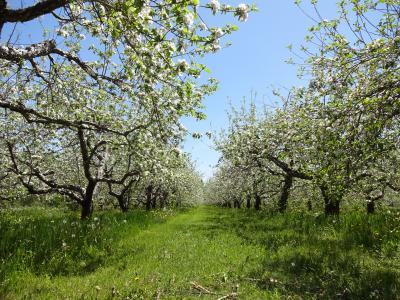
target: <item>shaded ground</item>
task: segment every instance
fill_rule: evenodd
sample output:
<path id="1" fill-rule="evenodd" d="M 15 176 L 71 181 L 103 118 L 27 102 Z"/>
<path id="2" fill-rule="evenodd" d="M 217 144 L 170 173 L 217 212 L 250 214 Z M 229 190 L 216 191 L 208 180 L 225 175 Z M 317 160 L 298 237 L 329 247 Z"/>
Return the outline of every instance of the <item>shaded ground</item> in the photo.
<path id="1" fill-rule="evenodd" d="M 387 213 L 369 217 L 357 213 L 344 215 L 339 219 L 327 219 L 322 216 L 291 213 L 287 215 L 269 215 L 264 212 L 230 210 L 204 206 L 177 214 L 161 212 L 148 213 L 136 212 L 127 215 L 116 213 L 100 215 L 98 220 L 79 225 L 69 225 L 78 222 L 74 216 L 58 213 L 50 216 L 44 213 L 33 216 L 31 212 L 20 217 L 15 214 L 1 215 L 0 232 L 3 236 L 0 247 L 2 263 L 0 273 L 0 298 L 11 299 L 197 299 L 217 299 L 223 296 L 236 293 L 239 299 L 302 299 L 306 298 L 327 299 L 397 299 L 400 291 L 399 214 Z M 29 226 L 23 221 L 29 217 Z M 24 241 L 30 237 L 31 243 Z"/>

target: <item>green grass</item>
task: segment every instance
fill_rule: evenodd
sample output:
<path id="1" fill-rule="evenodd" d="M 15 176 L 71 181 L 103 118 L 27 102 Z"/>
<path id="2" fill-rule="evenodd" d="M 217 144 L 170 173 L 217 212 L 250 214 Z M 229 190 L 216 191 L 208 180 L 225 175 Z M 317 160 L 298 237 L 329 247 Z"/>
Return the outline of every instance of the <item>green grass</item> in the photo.
<path id="1" fill-rule="evenodd" d="M 80 222 L 73 213 L 56 210 L 43 210 L 33 209 L 13 211 L 9 210 L 0 213 L 0 299 L 157 299 L 215 299 L 237 291 L 239 299 L 302 299 L 306 298 L 333 299 L 396 299 L 400 293 L 400 214 L 387 212 L 369 216 L 354 212 L 345 214 L 338 219 L 316 215 L 291 212 L 287 215 L 241 210 L 232 210 L 203 206 L 191 210 L 178 212 L 150 212 L 136 211 L 126 214 L 111 212 L 96 214 L 97 220 Z M 192 281 L 214 293 L 201 293 L 190 286 Z"/>

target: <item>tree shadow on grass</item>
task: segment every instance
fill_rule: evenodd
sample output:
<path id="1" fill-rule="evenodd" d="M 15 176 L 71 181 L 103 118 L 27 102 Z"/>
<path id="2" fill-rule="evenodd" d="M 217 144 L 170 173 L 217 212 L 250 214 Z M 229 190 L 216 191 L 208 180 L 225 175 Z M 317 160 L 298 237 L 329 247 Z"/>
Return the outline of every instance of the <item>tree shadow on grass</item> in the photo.
<path id="1" fill-rule="evenodd" d="M 339 219 L 322 216 L 308 215 L 292 213 L 284 215 L 280 214 L 265 214 L 261 212 L 233 210 L 215 210 L 203 223 L 197 225 L 197 230 L 202 230 L 205 235 L 210 238 L 218 238 L 219 233 L 228 231 L 237 235 L 247 243 L 261 246 L 265 251 L 261 256 L 262 258 L 250 272 L 243 274 L 242 279 L 252 279 L 260 290 L 278 291 L 281 295 L 303 298 L 334 299 L 397 299 L 400 288 L 399 255 L 399 235 L 386 235 L 396 225 L 395 221 L 379 216 L 369 218 L 364 216 L 352 215 L 343 216 Z M 391 247 L 390 256 L 386 249 Z"/>
<path id="2" fill-rule="evenodd" d="M 0 234 L 1 238 L 0 251 L 0 282 L 4 281 L 12 271 L 28 271 L 38 275 L 48 275 L 53 276 L 84 275 L 95 271 L 102 266 L 117 262 L 123 267 L 123 259 L 128 255 L 125 250 L 118 247 L 119 242 L 127 236 L 131 236 L 139 233 L 141 229 L 147 228 L 165 221 L 155 213 L 147 213 L 143 211 L 135 211 L 127 213 L 114 212 L 98 213 L 90 220 L 79 220 L 75 214 L 58 210 L 49 211 L 29 209 L 18 211 L 3 213 L 0 220 Z M 130 251 L 142 251 L 139 249 L 130 249 Z"/>

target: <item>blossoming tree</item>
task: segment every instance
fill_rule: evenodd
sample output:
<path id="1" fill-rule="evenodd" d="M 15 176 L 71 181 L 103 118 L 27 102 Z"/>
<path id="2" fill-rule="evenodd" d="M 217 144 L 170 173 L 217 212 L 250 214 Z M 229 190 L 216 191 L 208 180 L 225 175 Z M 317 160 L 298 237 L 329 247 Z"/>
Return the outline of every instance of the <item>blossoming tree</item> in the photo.
<path id="1" fill-rule="evenodd" d="M 107 0 L 46 0 L 21 8 L 10 7 L 11 3 L 1 0 L 0 5 L 0 108 L 6 117 L 2 123 L 2 147 L 7 150 L 9 168 L 29 192 L 35 194 L 60 193 L 79 203 L 82 208 L 82 218 L 89 217 L 93 208 L 93 201 L 100 184 L 108 186 L 110 194 L 121 200 L 133 184 L 142 177 L 143 173 L 157 163 L 158 153 L 175 146 L 180 142 L 185 131 L 180 123 L 180 117 L 188 115 L 202 120 L 201 99 L 216 89 L 216 81 L 212 79 L 201 84 L 196 79 L 208 68 L 196 62 L 197 57 L 220 50 L 220 39 L 235 30 L 236 26 L 208 27 L 202 18 L 200 13 L 231 13 L 244 22 L 253 8 L 244 4 L 234 7 L 214 1 L 202 5 L 196 0 L 135 0 L 129 1 Z M 20 23 L 25 23 L 37 29 L 45 28 L 37 35 L 19 29 Z"/>

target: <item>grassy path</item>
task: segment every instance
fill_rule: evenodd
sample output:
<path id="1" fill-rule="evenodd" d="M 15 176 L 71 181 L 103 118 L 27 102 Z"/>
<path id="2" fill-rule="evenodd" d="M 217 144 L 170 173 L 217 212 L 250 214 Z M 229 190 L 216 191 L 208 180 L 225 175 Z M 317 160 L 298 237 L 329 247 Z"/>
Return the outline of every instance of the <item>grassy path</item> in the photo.
<path id="1" fill-rule="evenodd" d="M 218 295 L 208 295 L 204 294 L 202 299 L 216 299 L 237 290 L 241 291 L 242 287 L 238 286 L 238 274 L 244 273 L 252 267 L 251 260 L 256 261 L 262 251 L 259 247 L 244 244 L 242 240 L 233 233 L 225 232 L 219 223 L 221 216 L 216 209 L 205 207 L 199 207 L 171 218 L 165 223 L 152 226 L 139 232 L 135 229 L 118 243 L 115 263 L 99 268 L 93 272 L 82 276 L 64 276 L 50 277 L 24 273 L 19 275 L 19 280 L 15 284 L 13 293 L 9 294 L 9 299 L 25 298 L 56 299 L 107 299 L 113 297 L 127 299 L 157 299 L 194 299 L 198 299 L 198 292 L 191 288 L 191 282 L 195 282 Z M 250 284 L 245 291 L 254 295 L 259 293 Z"/>
<path id="2" fill-rule="evenodd" d="M 34 260 L 28 260 L 27 268 L 6 273 L 4 282 L 0 286 L 0 298 L 13 299 L 216 299 L 236 292 L 240 299 L 397 299 L 400 291 L 400 213 L 380 214 L 368 217 L 359 213 L 349 213 L 338 219 L 327 219 L 319 215 L 296 213 L 271 215 L 264 212 L 232 210 L 203 206 L 183 212 L 165 214 L 161 212 L 146 213 L 138 211 L 125 215 L 120 213 L 99 215 L 99 225 L 86 239 L 77 241 L 77 245 L 61 250 L 57 243 L 58 235 L 68 231 L 64 227 L 65 220 L 55 221 L 60 224 L 49 238 L 55 241 L 54 251 L 48 255 L 58 258 L 60 264 L 72 259 L 72 267 L 62 274 L 51 273 L 51 265 L 48 261 L 43 269 L 29 265 Z M 81 273 L 79 266 L 99 253 L 106 253 L 98 263 Z M 39 218 L 34 228 L 32 240 L 37 239 L 50 229 L 38 229 L 39 224 L 49 223 L 47 219 Z M 213 293 L 202 292 L 192 288 L 192 281 Z M 113 243 L 100 246 L 94 242 L 101 237 Z M 75 255 L 71 254 L 74 247 L 78 249 Z M 93 224 L 87 223 L 88 231 Z M 39 251 L 40 247 L 28 251 Z"/>

